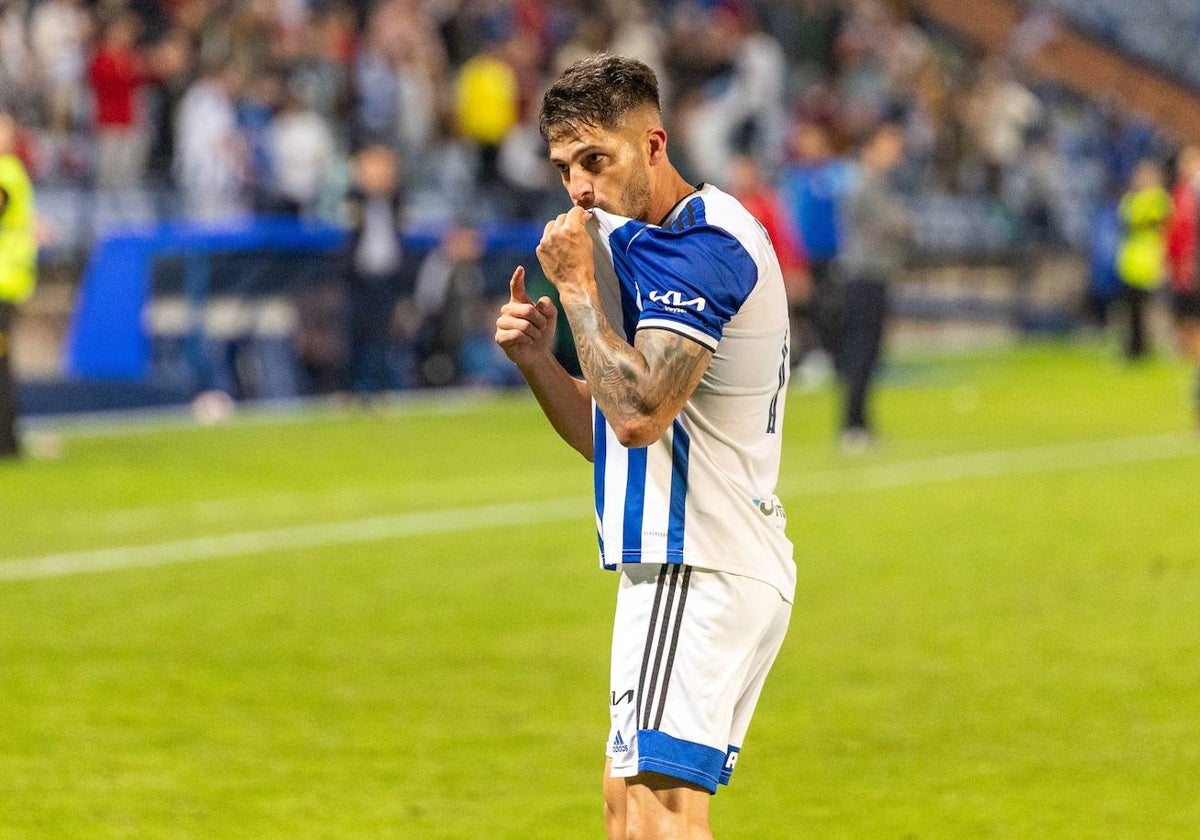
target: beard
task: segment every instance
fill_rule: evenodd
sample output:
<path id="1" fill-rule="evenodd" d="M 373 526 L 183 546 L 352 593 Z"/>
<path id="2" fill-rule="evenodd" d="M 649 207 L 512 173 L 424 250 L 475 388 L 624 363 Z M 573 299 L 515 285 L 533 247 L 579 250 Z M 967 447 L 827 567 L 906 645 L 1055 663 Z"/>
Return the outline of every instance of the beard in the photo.
<path id="1" fill-rule="evenodd" d="M 622 190 L 617 205 L 611 208 L 601 208 L 637 221 L 650 222 L 649 216 L 651 203 L 650 177 L 648 167 L 636 167 Z"/>

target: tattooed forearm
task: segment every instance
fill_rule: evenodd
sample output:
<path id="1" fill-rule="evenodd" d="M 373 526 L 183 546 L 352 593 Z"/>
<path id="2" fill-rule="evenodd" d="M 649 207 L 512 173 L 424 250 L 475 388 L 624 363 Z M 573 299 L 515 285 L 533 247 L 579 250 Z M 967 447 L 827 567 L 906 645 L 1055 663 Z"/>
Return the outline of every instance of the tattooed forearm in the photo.
<path id="1" fill-rule="evenodd" d="M 707 367 L 712 353 L 695 341 L 665 330 L 656 329 L 639 331 L 636 346 L 632 346 L 616 333 L 602 311 L 589 302 L 564 306 L 574 334 L 581 368 L 600 409 L 619 436 L 627 439 L 627 445 L 646 445 L 661 436 L 692 393 Z"/>

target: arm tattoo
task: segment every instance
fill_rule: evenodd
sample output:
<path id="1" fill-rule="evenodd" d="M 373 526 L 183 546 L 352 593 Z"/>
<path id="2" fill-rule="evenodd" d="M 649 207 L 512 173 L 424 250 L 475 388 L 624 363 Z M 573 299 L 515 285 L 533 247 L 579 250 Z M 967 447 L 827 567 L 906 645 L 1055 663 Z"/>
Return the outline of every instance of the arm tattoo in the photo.
<path id="1" fill-rule="evenodd" d="M 581 368 L 600 409 L 614 426 L 626 421 L 639 422 L 649 420 L 668 425 L 692 393 L 704 372 L 712 355 L 711 351 L 695 341 L 667 330 L 655 329 L 639 332 L 635 348 L 618 335 L 602 311 L 590 302 L 564 307 L 574 335 Z"/>

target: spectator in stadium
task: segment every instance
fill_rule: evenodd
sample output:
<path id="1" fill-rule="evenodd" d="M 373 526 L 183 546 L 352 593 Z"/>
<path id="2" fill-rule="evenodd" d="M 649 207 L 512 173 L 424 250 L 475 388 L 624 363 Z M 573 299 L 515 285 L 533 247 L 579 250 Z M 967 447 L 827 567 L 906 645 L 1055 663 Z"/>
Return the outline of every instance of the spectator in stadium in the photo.
<path id="1" fill-rule="evenodd" d="M 983 157 L 986 191 L 992 197 L 1002 197 L 1007 173 L 1025 151 L 1027 133 L 1043 116 L 1043 108 L 1035 95 L 1017 79 L 1008 63 L 1002 57 L 992 57 L 981 65 L 978 78 L 967 100 L 968 123 L 976 145 Z"/>
<path id="2" fill-rule="evenodd" d="M 49 129 L 54 133 L 63 134 L 72 127 L 82 97 L 87 44 L 92 34 L 92 19 L 80 0 L 45 0 L 33 8 L 30 21 L 29 39 L 38 75 L 42 81 Z"/>
<path id="3" fill-rule="evenodd" d="M 460 355 L 465 335 L 473 321 L 477 303 L 482 298 L 483 278 L 480 262 L 482 246 L 478 231 L 470 224 L 456 223 L 443 237 L 441 243 L 426 256 L 418 270 L 413 297 L 418 325 L 416 339 L 416 358 L 419 384 L 424 387 L 443 387 L 462 383 L 462 362 Z"/>
<path id="4" fill-rule="evenodd" d="M 149 75 L 147 60 L 136 46 L 141 24 L 137 14 L 125 11 L 104 24 L 99 44 L 90 63 L 88 74 L 95 102 L 96 160 L 96 184 L 102 223 L 137 220 L 136 194 L 140 188 L 144 174 L 147 145 L 147 138 L 139 108 L 139 94 Z"/>
<path id="5" fill-rule="evenodd" d="M 481 186 L 490 187 L 500 180 L 499 159 L 501 145 L 508 133 L 519 123 L 519 89 L 517 73 L 507 54 L 508 43 L 496 40 L 488 43 L 485 50 L 469 59 L 460 70 L 455 85 L 455 103 L 458 128 L 464 138 L 475 144 L 479 155 L 478 179 Z"/>
<path id="6" fill-rule="evenodd" d="M 335 141 L 331 129 L 317 112 L 304 99 L 301 92 L 294 87 L 294 79 L 284 91 L 282 105 L 271 121 L 268 137 L 273 194 L 276 208 L 286 214 L 308 217 L 315 215 L 322 185 L 336 156 Z"/>
<path id="7" fill-rule="evenodd" d="M 37 247 L 32 186 L 23 164 L 16 154 L 18 126 L 12 116 L 0 110 L 0 458 L 16 457 L 20 451 L 17 423 L 18 408 L 16 386 L 11 359 L 13 327 L 18 307 L 32 294 L 36 278 Z"/>
<path id="8" fill-rule="evenodd" d="M 548 296 L 533 302 L 526 293 L 524 267 L 516 268 L 497 325 L 496 340 L 521 371 L 557 433 L 594 463 L 602 562 L 621 575 L 612 645 L 610 726 L 604 784 L 606 830 L 609 838 L 709 838 L 709 796 L 730 777 L 763 682 L 783 640 L 790 614 L 796 572 L 774 486 L 780 463 L 781 401 L 788 377 L 786 294 L 777 260 L 764 231 L 735 199 L 710 185 L 692 187 L 669 160 L 654 71 L 636 59 L 600 54 L 570 66 L 543 97 L 540 126 L 574 208 L 548 223 L 537 251 L 539 262 L 557 292 L 575 337 L 584 380 L 574 379 L 551 354 L 558 311 Z"/>
<path id="9" fill-rule="evenodd" d="M 200 78 L 190 86 L 179 105 L 176 122 L 176 175 L 181 190 L 185 212 L 192 220 L 203 222 L 225 222 L 244 216 L 249 208 L 245 189 L 248 175 L 248 151 L 245 138 L 238 128 L 233 96 L 234 71 L 224 63 L 215 60 L 208 64 Z"/>
<path id="10" fill-rule="evenodd" d="M 785 210 L 789 213 L 808 261 L 811 283 L 811 294 L 798 313 L 802 326 L 801 334 L 792 349 L 793 364 L 804 362 L 819 377 L 819 369 L 828 370 L 831 358 L 837 348 L 838 322 L 840 318 L 840 296 L 831 279 L 834 265 L 841 246 L 840 207 L 854 179 L 853 165 L 835 152 L 831 126 L 814 119 L 801 119 L 792 129 L 792 157 L 780 174 L 778 191 Z"/>
<path id="11" fill-rule="evenodd" d="M 728 69 L 716 83 L 703 86 L 691 109 L 686 137 L 688 159 L 697 178 L 718 181 L 724 173 L 732 156 L 738 153 L 751 153 L 773 169 L 782 160 L 787 131 L 787 119 L 784 104 L 787 70 L 786 57 L 777 39 L 763 31 L 755 13 L 749 6 L 731 7 L 717 6 L 713 13 L 713 26 L 718 40 L 728 51 Z"/>
<path id="12" fill-rule="evenodd" d="M 1182 356 L 1197 365 L 1193 395 L 1198 423 L 1200 423 L 1200 251 L 1198 247 L 1200 236 L 1200 146 L 1190 145 L 1180 151 L 1177 159 L 1175 184 L 1172 193 L 1173 212 L 1168 230 L 1168 255 L 1178 350 Z"/>
<path id="13" fill-rule="evenodd" d="M 868 407 L 881 355 L 889 306 L 889 289 L 905 265 L 912 229 L 908 213 L 890 183 L 890 175 L 902 162 L 904 151 L 903 129 L 895 123 L 883 122 L 870 129 L 859 143 L 858 160 L 861 176 L 846 196 L 842 212 L 844 241 L 837 265 L 844 306 L 843 332 L 836 365 L 844 388 L 841 444 L 846 454 L 859 454 L 874 445 L 876 438 Z"/>
<path id="14" fill-rule="evenodd" d="M 1131 361 L 1144 357 L 1148 351 L 1146 332 L 1146 308 L 1152 294 L 1166 279 L 1166 227 L 1172 210 L 1171 197 L 1165 188 L 1161 165 L 1157 160 L 1147 158 L 1140 161 L 1134 169 L 1128 189 L 1121 199 L 1118 210 L 1123 226 L 1123 235 L 1117 258 L 1117 270 L 1122 283 L 1122 293 L 1127 305 L 1128 325 L 1124 356 Z"/>
<path id="15" fill-rule="evenodd" d="M 147 86 L 148 100 L 151 104 L 147 128 L 146 185 L 153 191 L 159 216 L 176 212 L 173 187 L 173 168 L 176 151 L 175 127 L 179 106 L 193 79 L 195 55 L 190 37 L 181 29 L 177 28 L 166 32 L 157 47 L 156 73 Z"/>
<path id="16" fill-rule="evenodd" d="M 0 3 L 0 102 L 7 103 L 11 107 L 26 110 L 35 110 L 30 101 L 34 85 L 32 81 L 33 73 L 27 21 L 27 10 L 23 2 Z M 77 61 L 82 67 L 82 56 Z"/>
<path id="17" fill-rule="evenodd" d="M 388 359 L 392 321 L 397 299 L 403 256 L 399 239 L 401 200 L 399 164 L 394 149 L 387 145 L 369 145 L 358 151 L 353 160 L 353 185 L 347 200 L 351 231 L 343 258 L 348 310 L 349 349 L 347 383 L 351 393 L 368 397 L 380 394 L 392 385 Z"/>

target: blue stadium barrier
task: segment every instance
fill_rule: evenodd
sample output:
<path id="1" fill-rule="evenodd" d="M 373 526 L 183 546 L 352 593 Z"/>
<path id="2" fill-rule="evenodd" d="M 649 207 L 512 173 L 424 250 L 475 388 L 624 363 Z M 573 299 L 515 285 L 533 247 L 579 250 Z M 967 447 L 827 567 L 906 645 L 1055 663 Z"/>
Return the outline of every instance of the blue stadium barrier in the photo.
<path id="1" fill-rule="evenodd" d="M 344 246 L 346 232 L 343 228 L 288 218 L 262 218 L 220 228 L 172 221 L 149 229 L 115 232 L 96 244 L 82 277 L 79 296 L 67 334 L 64 368 L 69 378 L 79 381 L 144 381 L 150 367 L 150 341 L 143 322 L 143 311 L 149 298 L 154 263 L 164 258 L 182 257 L 185 264 L 185 291 L 190 301 L 202 305 L 211 285 L 209 261 L 216 254 L 239 252 L 332 254 Z M 533 223 L 484 226 L 480 227 L 486 253 L 506 251 L 533 253 L 543 228 Z M 411 252 L 429 251 L 440 240 L 442 229 L 424 228 L 404 231 L 401 244 Z"/>

